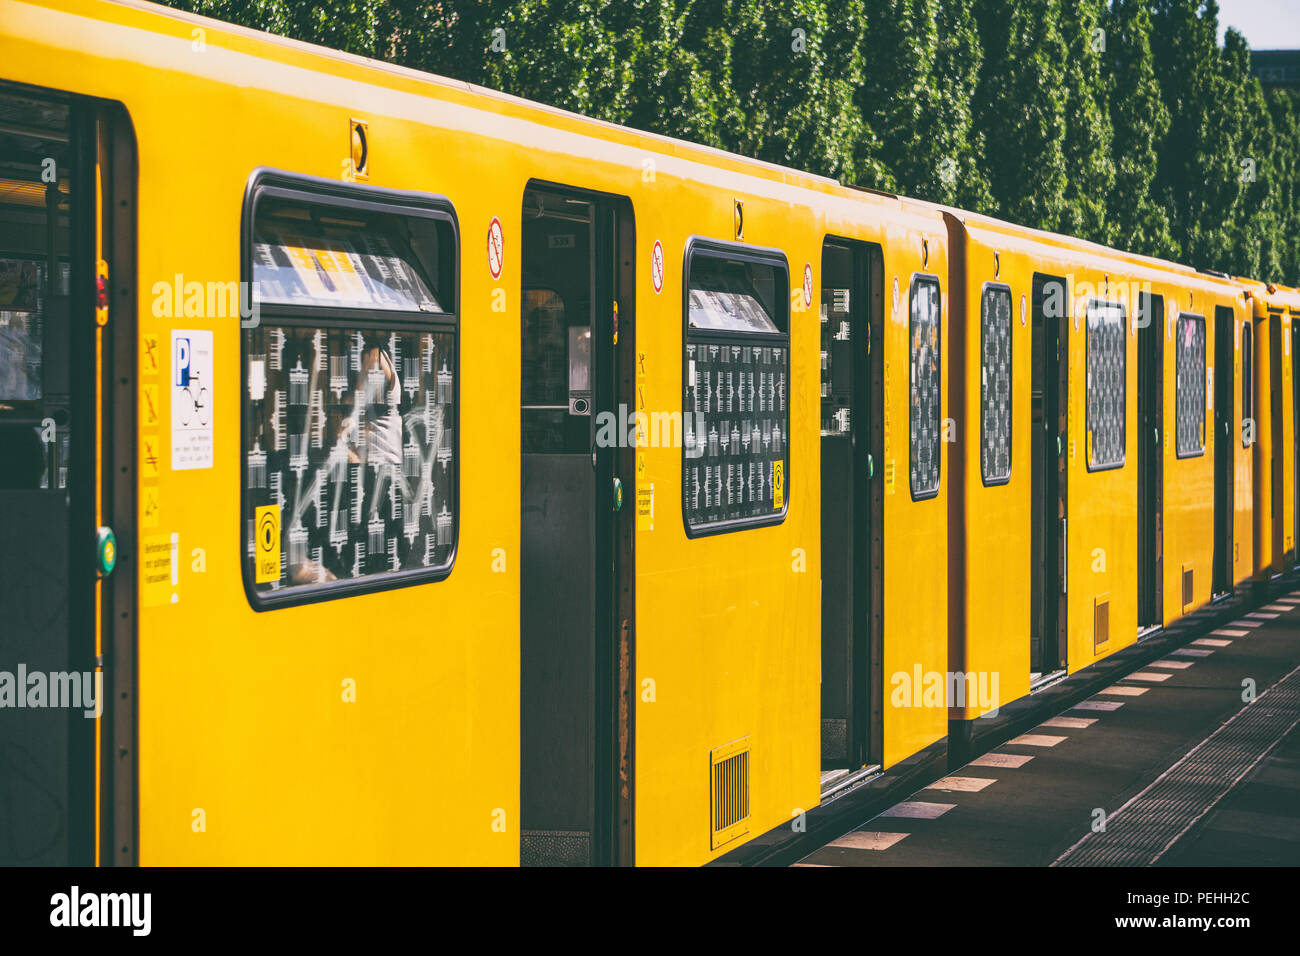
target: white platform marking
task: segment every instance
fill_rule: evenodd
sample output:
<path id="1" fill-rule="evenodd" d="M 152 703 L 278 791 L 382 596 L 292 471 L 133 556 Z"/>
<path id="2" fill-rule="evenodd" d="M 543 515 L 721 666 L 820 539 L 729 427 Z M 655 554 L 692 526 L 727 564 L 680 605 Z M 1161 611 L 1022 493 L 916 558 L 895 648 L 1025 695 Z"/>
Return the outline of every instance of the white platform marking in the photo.
<path id="1" fill-rule="evenodd" d="M 1018 745 L 1048 747 L 1053 747 L 1069 738 L 1062 736 L 1056 736 L 1030 733 L 1022 735 L 1010 741 L 1009 744 Z"/>
<path id="2" fill-rule="evenodd" d="M 1200 638 L 1191 642 L 1193 645 L 1218 648 L 1225 647 L 1233 642 L 1229 639 L 1205 638 Z"/>
<path id="3" fill-rule="evenodd" d="M 1177 661 L 1165 659 L 1152 662 L 1149 666 L 1179 670 L 1189 668 L 1193 662 L 1183 661 Z"/>
<path id="4" fill-rule="evenodd" d="M 1171 656 L 1195 657 L 1200 658 L 1207 657 L 1213 653 L 1213 650 L 1193 648 L 1181 648 L 1171 652 Z"/>
<path id="5" fill-rule="evenodd" d="M 1099 692 L 1100 693 L 1134 697 L 1139 696 L 1146 693 L 1149 689 L 1145 687 L 1136 687 L 1116 684 Z"/>
<path id="6" fill-rule="evenodd" d="M 935 790 L 957 792 L 978 792 L 995 783 L 997 779 L 976 777 L 949 776 L 941 779 L 925 788 Z"/>
<path id="7" fill-rule="evenodd" d="M 1074 705 L 1073 709 L 1095 711 L 1115 711 L 1124 705 L 1122 701 L 1086 700 Z"/>
<path id="8" fill-rule="evenodd" d="M 1233 628 L 1220 628 L 1211 632 L 1211 634 L 1235 638 L 1248 636 L 1251 632 L 1247 629 Z"/>
<path id="9" fill-rule="evenodd" d="M 1062 716 L 1057 716 L 1044 721 L 1040 726 L 1045 727 L 1050 727 L 1074 729 L 1080 729 L 1088 727 L 1097 721 L 1097 718 L 1086 718 Z"/>
<path id="10" fill-rule="evenodd" d="M 1252 618 L 1260 620 L 1270 620 L 1278 618 L 1280 615 L 1277 613 L 1273 613 L 1260 611 L 1256 611 L 1247 615 L 1248 618 Z"/>
<path id="11" fill-rule="evenodd" d="M 936 819 L 955 807 L 955 804 L 927 802 L 923 801 L 904 801 L 883 812 L 878 816 L 924 819 Z"/>
<path id="12" fill-rule="evenodd" d="M 1266 605 L 1261 608 L 1262 611 L 1273 611 L 1285 613 L 1294 609 L 1292 605 L 1281 603 L 1275 603 L 1273 604 Z"/>
<path id="13" fill-rule="evenodd" d="M 1160 673 L 1145 671 L 1140 671 L 1128 675 L 1126 679 L 1131 680 L 1135 680 L 1157 682 L 1161 682 L 1169 679 L 1172 675 L 1165 673 Z"/>
<path id="14" fill-rule="evenodd" d="M 971 761 L 970 766 L 1018 768 L 1035 758 L 1031 755 L 996 753 L 987 753 Z"/>
<path id="15" fill-rule="evenodd" d="M 853 831 L 831 842 L 826 846 L 878 851 L 888 849 L 909 835 L 905 833 L 897 833 L 874 831 Z"/>

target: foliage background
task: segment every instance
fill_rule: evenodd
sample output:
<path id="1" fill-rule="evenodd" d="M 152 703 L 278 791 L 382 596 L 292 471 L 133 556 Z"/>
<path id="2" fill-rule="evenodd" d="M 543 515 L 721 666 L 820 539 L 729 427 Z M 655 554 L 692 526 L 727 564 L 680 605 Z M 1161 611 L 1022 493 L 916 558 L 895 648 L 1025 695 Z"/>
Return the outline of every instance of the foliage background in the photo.
<path id="1" fill-rule="evenodd" d="M 471 82 L 621 124 L 675 136 L 875 188 L 891 190 L 1210 269 L 1300 285 L 1300 109 L 1296 92 L 1264 89 L 1250 71 L 1248 44 L 1231 28 L 1220 48 L 1216 0 L 480 0 L 325 0 L 166 0 L 176 8 Z"/>

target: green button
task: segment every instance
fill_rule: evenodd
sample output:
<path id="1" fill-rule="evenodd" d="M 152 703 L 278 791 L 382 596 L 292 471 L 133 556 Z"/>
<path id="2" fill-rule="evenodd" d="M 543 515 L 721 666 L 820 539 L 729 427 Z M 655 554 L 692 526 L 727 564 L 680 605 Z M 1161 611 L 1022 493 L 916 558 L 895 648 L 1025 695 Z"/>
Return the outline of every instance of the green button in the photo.
<path id="1" fill-rule="evenodd" d="M 623 498 L 623 491 L 622 484 L 619 478 L 615 477 L 613 480 L 613 510 L 617 511 L 621 510 Z"/>
<path id="2" fill-rule="evenodd" d="M 115 568 L 117 557 L 117 550 L 115 536 L 111 528 L 101 526 L 97 531 L 97 543 L 98 571 L 101 576 L 108 576 Z"/>

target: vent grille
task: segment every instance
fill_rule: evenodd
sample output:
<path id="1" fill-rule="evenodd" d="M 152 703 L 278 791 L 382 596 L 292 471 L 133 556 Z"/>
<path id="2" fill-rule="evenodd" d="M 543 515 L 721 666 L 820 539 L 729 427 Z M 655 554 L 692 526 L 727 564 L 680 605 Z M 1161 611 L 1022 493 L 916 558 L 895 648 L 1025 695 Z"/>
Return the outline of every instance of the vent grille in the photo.
<path id="1" fill-rule="evenodd" d="M 747 833 L 749 817 L 749 739 L 746 737 L 712 751 L 710 759 L 711 791 L 711 847 L 715 849 Z"/>
<path id="2" fill-rule="evenodd" d="M 1190 565 L 1184 565 L 1182 572 L 1182 602 L 1184 610 L 1193 603 L 1194 587 L 1194 579 L 1193 570 Z"/>
<path id="3" fill-rule="evenodd" d="M 1108 594 L 1095 597 L 1094 612 L 1094 652 L 1109 640 L 1109 605 Z"/>

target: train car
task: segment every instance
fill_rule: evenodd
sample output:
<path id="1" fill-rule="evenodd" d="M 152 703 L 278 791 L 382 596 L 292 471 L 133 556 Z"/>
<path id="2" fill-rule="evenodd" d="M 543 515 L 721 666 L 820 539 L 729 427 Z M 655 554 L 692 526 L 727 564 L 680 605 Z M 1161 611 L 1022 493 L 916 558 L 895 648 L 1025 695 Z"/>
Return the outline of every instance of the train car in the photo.
<path id="1" fill-rule="evenodd" d="M 1113 652 L 1248 578 L 1294 562 L 1295 424 L 1291 331 L 1300 297 L 568 114 L 487 90 L 136 2 L 0 3 L 0 562 L 0 615 L 10 622 L 0 661 L 59 684 L 61 704 L 0 712 L 0 862 L 133 864 L 322 863 L 701 864 L 798 815 L 832 792 L 968 730 L 970 721 Z M 1235 439 L 1254 414 L 1265 437 Z"/>
<path id="2" fill-rule="evenodd" d="M 952 465 L 954 491 L 950 499 L 950 657 L 969 691 L 952 706 L 954 740 L 970 737 L 972 721 L 1062 675 L 1082 669 L 1229 590 L 1251 575 L 1250 449 L 1236 439 L 1249 386 L 1249 333 L 1240 286 L 1224 278 L 949 209 L 953 294 L 957 312 L 950 370 L 957 431 L 966 439 Z M 997 675 L 1000 692 L 995 701 L 973 699 L 969 689 Z"/>
<path id="3" fill-rule="evenodd" d="M 6 863 L 704 863 L 819 801 L 821 777 L 895 762 L 944 737 L 947 713 L 919 691 L 946 664 L 946 253 L 942 217 L 810 175 L 575 116 L 499 94 L 145 4 L 78 0 L 55 4 L 0 3 L 4 184 L 6 330 L 18 332 L 23 371 L 1 394 L 5 442 L 26 449 L 7 512 L 4 613 L 38 602 L 63 610 L 4 648 L 52 673 L 79 669 L 104 686 L 101 715 L 3 723 L 6 752 L 25 746 L 22 780 L 7 778 Z M 823 528 L 833 531 L 831 588 L 860 589 L 823 620 Z M 840 355 L 844 341 L 878 344 L 870 359 Z"/>

